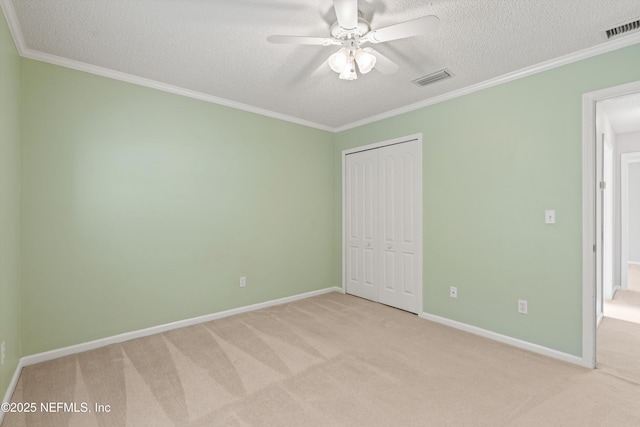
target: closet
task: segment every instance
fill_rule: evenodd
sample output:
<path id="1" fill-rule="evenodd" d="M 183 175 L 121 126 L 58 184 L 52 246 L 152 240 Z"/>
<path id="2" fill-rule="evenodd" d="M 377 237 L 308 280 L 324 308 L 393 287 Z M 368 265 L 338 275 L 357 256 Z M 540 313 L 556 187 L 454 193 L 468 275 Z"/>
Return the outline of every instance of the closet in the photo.
<path id="1" fill-rule="evenodd" d="M 344 166 L 343 170 L 344 196 L 343 212 L 344 222 L 344 269 L 345 289 L 347 293 L 419 314 L 422 307 L 422 135 L 418 135 L 343 152 Z"/>

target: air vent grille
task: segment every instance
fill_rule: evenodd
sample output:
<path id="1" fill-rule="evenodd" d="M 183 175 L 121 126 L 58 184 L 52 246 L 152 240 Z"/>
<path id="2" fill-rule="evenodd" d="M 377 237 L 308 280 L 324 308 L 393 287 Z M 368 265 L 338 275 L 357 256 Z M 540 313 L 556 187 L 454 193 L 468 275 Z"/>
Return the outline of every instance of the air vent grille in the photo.
<path id="1" fill-rule="evenodd" d="M 445 69 L 440 70 L 428 75 L 420 77 L 411 81 L 418 86 L 425 86 L 436 82 L 445 79 L 452 77 L 453 75 L 451 72 Z"/>
<path id="2" fill-rule="evenodd" d="M 636 20 L 625 23 L 610 29 L 604 31 L 607 39 L 609 39 L 640 29 L 640 19 L 636 19 Z"/>

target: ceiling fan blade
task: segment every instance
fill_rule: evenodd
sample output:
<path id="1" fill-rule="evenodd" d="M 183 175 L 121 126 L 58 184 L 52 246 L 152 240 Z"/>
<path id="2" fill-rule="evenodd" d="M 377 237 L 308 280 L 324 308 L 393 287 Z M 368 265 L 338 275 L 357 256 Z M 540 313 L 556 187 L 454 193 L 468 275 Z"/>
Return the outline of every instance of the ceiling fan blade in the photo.
<path id="1" fill-rule="evenodd" d="M 317 45 L 328 46 L 334 43 L 333 39 L 329 38 L 298 36 L 276 35 L 271 35 L 266 40 L 272 43 L 285 44 L 312 45 Z"/>
<path id="2" fill-rule="evenodd" d="M 366 37 L 371 43 L 378 43 L 421 35 L 426 35 L 436 31 L 440 23 L 440 19 L 434 15 L 430 15 L 393 25 L 369 32 Z"/>
<path id="3" fill-rule="evenodd" d="M 323 77 L 323 76 L 331 74 L 331 69 L 328 63 L 328 59 L 322 62 L 310 75 L 311 78 L 316 78 Z"/>
<path id="4" fill-rule="evenodd" d="M 388 75 L 395 73 L 399 68 L 399 66 L 388 58 L 377 51 L 369 47 L 362 49 L 365 51 L 372 54 L 376 57 L 376 62 L 374 68 L 383 74 Z"/>
<path id="5" fill-rule="evenodd" d="M 358 13 L 357 0 L 334 0 L 334 7 L 336 14 L 338 23 L 340 27 L 346 30 L 351 30 L 356 28 L 358 23 Z"/>

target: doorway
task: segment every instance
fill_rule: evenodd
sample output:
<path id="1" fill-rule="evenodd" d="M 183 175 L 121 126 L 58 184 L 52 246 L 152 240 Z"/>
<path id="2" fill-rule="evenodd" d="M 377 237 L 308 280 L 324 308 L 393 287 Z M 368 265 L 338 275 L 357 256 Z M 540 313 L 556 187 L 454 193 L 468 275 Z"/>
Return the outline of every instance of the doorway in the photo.
<path id="1" fill-rule="evenodd" d="M 418 134 L 347 150 L 342 153 L 343 211 L 343 289 L 347 293 L 415 313 L 422 313 L 422 135 Z"/>
<path id="2" fill-rule="evenodd" d="M 623 149 L 631 149 L 636 151 L 622 153 L 620 157 L 620 173 L 621 183 L 620 188 L 621 220 L 620 224 L 621 230 L 620 240 L 621 244 L 621 257 L 620 261 L 621 279 L 618 289 L 623 291 L 628 290 L 640 291 L 640 286 L 637 273 L 640 268 L 640 130 L 635 134 L 625 134 L 621 136 Z M 640 93 L 637 101 L 640 105 Z"/>
<path id="3" fill-rule="evenodd" d="M 599 231 L 596 243 L 596 283 L 597 297 L 596 312 L 599 326 L 604 316 L 632 322 L 640 322 L 640 316 L 635 315 L 634 311 L 640 311 L 640 306 L 634 307 L 634 302 L 640 300 L 640 284 L 636 284 L 636 271 L 640 265 L 640 92 L 596 102 L 596 180 L 598 184 L 596 199 L 596 227 Z"/>
<path id="4" fill-rule="evenodd" d="M 622 236 L 624 222 L 622 204 L 622 155 L 634 150 L 628 141 L 637 139 L 640 145 L 640 81 L 602 90 L 583 95 L 583 175 L 583 365 L 591 367 L 602 366 L 596 359 L 597 351 L 598 324 L 607 316 L 607 303 L 626 285 L 627 265 Z M 623 113 L 633 104 L 636 111 Z M 602 111 L 610 113 L 603 119 Z"/>

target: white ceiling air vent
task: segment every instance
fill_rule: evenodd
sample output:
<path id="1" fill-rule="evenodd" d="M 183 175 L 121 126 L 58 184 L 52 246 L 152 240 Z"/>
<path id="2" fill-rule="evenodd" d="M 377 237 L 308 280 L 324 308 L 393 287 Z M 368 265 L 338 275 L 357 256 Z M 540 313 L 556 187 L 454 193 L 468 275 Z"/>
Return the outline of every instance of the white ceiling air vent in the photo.
<path id="1" fill-rule="evenodd" d="M 412 80 L 412 83 L 422 87 L 436 82 L 445 79 L 452 77 L 454 75 L 446 69 L 441 70 L 437 71 L 428 75 L 420 77 L 416 79 Z"/>
<path id="2" fill-rule="evenodd" d="M 603 31 L 602 32 L 607 39 L 610 39 L 625 34 L 636 31 L 640 29 L 640 19 L 636 19 L 619 25 L 613 28 L 608 29 Z"/>

